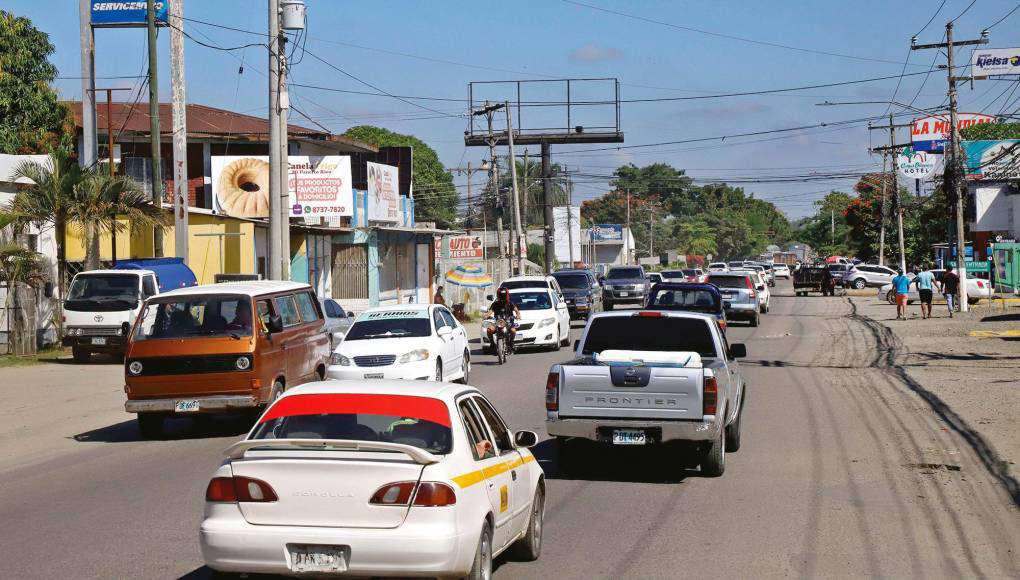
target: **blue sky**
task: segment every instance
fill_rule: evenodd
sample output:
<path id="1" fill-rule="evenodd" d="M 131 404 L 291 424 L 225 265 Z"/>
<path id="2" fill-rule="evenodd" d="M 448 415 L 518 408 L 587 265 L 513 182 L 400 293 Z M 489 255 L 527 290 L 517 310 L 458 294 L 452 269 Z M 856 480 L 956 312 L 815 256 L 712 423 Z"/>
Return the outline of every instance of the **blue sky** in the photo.
<path id="1" fill-rule="evenodd" d="M 930 51 L 909 53 L 910 38 L 935 14 L 943 0 L 906 3 L 866 0 L 854 2 L 691 2 L 582 0 L 588 4 L 630 15 L 613 14 L 561 0 L 502 2 L 309 0 L 308 53 L 294 68 L 291 80 L 303 84 L 377 92 L 317 60 L 311 54 L 391 94 L 466 100 L 469 81 L 582 77 L 618 77 L 623 99 L 690 96 L 811 85 L 927 71 L 935 55 Z M 862 171 L 881 166 L 881 159 L 868 154 L 869 139 L 884 143 L 886 133 L 870 134 L 864 122 L 849 126 L 617 151 L 570 152 L 599 146 L 553 146 L 555 160 L 582 174 L 575 189 L 577 200 L 606 192 L 601 178 L 622 162 L 668 162 L 700 179 Z M 890 100 L 898 81 L 893 80 L 772 95 L 649 103 L 624 103 L 620 118 L 627 146 L 770 130 L 861 118 L 886 112 L 886 105 L 818 107 L 818 101 Z M 374 124 L 415 135 L 432 145 L 448 167 L 481 161 L 483 150 L 463 147 L 466 101 L 416 100 L 420 108 L 392 98 L 292 88 L 294 104 L 337 134 L 356 124 Z M 185 44 L 189 101 L 264 116 L 266 108 L 265 49 L 253 48 L 229 52 L 209 49 L 189 41 Z M 72 0 L 5 0 L 3 8 L 32 19 L 57 45 L 54 61 L 63 76 L 80 75 L 77 3 Z M 97 75 L 111 77 L 145 72 L 145 35 L 143 29 L 97 30 Z M 186 0 L 185 17 L 248 30 L 266 30 L 266 0 Z M 776 204 L 794 218 L 811 213 L 811 202 L 833 187 L 848 187 L 847 181 L 743 185 L 749 191 Z M 956 23 L 956 38 L 972 38 L 1017 5 L 1016 0 L 977 0 Z M 922 108 L 938 106 L 945 99 L 945 72 L 935 71 L 921 88 L 922 75 L 903 78 L 896 98 Z M 961 110 L 998 112 L 1015 84 L 985 81 L 961 87 Z M 194 38 L 225 47 L 260 41 L 256 36 L 188 22 L 185 28 Z M 972 0 L 947 0 L 930 26 L 919 35 L 919 43 L 940 41 L 946 21 L 965 11 Z M 1020 11 L 991 30 L 991 47 L 1020 46 Z M 167 35 L 161 33 L 160 92 L 168 100 Z M 685 28 L 855 57 L 832 56 L 699 33 Z M 66 79 L 57 83 L 63 98 L 81 98 L 80 80 Z M 525 124 L 544 122 L 555 110 L 525 110 Z M 98 86 L 138 87 L 136 78 L 99 80 Z M 610 110 L 587 110 L 582 123 L 598 124 Z M 538 100 L 563 98 L 549 89 L 524 97 Z M 970 49 L 958 52 L 960 61 L 969 61 Z M 597 86 L 581 96 L 600 97 Z"/>

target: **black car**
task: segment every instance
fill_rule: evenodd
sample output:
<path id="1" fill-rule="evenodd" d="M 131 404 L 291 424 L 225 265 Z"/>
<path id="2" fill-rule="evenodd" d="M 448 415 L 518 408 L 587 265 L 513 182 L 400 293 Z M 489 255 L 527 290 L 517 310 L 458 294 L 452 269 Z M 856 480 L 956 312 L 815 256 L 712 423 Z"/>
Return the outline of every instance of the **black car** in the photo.
<path id="1" fill-rule="evenodd" d="M 567 304 L 571 319 L 585 319 L 592 313 L 602 311 L 602 300 L 601 287 L 593 271 L 581 269 L 564 269 L 553 273 L 562 291 Z"/>
<path id="2" fill-rule="evenodd" d="M 713 315 L 725 331 L 726 325 L 725 303 L 719 289 L 711 284 L 663 282 L 655 285 L 651 288 L 645 308 L 650 310 L 687 311 L 709 314 Z"/>
<path id="3" fill-rule="evenodd" d="M 643 305 L 645 301 L 650 286 L 644 270 L 641 266 L 615 266 L 610 269 L 602 283 L 603 306 L 605 310 L 612 310 L 616 304 L 630 304 Z"/>

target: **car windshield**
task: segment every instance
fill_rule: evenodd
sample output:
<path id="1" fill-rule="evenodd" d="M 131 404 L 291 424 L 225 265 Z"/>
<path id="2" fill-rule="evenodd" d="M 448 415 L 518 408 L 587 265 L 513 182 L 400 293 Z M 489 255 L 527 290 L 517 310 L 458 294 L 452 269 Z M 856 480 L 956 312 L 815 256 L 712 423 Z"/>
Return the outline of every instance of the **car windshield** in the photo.
<path id="1" fill-rule="evenodd" d="M 522 311 L 539 310 L 543 310 L 552 308 L 552 304 L 548 292 L 539 291 L 533 292 L 518 292 L 510 294 L 511 301 Z"/>
<path id="2" fill-rule="evenodd" d="M 607 278 L 612 279 L 634 279 L 643 278 L 642 271 L 640 268 L 613 268 L 608 272 Z"/>
<path id="3" fill-rule="evenodd" d="M 684 275 L 690 277 L 696 276 L 700 273 L 695 269 L 684 269 L 682 271 Z"/>
<path id="4" fill-rule="evenodd" d="M 250 438 L 258 440 L 289 439 L 331 439 L 385 442 L 412 446 L 438 454 L 448 454 L 453 446 L 450 417 L 445 403 L 435 398 L 400 395 L 358 394 L 318 394 L 294 395 L 282 398 L 266 412 Z"/>
<path id="5" fill-rule="evenodd" d="M 690 351 L 697 352 L 704 357 L 716 357 L 715 345 L 707 321 L 700 319 L 673 317 L 615 316 L 593 318 L 581 352 L 588 355 L 609 350 L 648 351 Z"/>
<path id="6" fill-rule="evenodd" d="M 729 262 L 729 267 L 738 268 L 739 268 L 743 266 L 743 262 Z"/>
<path id="7" fill-rule="evenodd" d="M 76 311 L 131 310 L 137 305 L 138 297 L 139 276 L 132 274 L 79 274 L 72 282 L 68 291 L 68 297 L 65 303 L 65 308 Z"/>
<path id="8" fill-rule="evenodd" d="M 501 284 L 500 288 L 510 289 L 529 288 L 548 288 L 548 282 L 543 279 L 541 280 L 526 280 L 506 281 Z"/>
<path id="9" fill-rule="evenodd" d="M 744 276 L 710 276 L 707 282 L 721 288 L 747 288 L 748 286 L 747 278 Z"/>
<path id="10" fill-rule="evenodd" d="M 367 318 L 359 320 L 354 323 L 345 337 L 343 341 L 414 337 L 427 337 L 431 335 L 431 328 L 430 321 L 423 310 L 421 315 L 416 317 L 398 316 L 386 316 L 387 312 L 369 313 L 365 314 Z"/>
<path id="11" fill-rule="evenodd" d="M 558 282 L 561 288 L 578 289 L 589 288 L 589 281 L 587 275 L 573 273 L 571 274 L 554 274 L 554 276 Z"/>
<path id="12" fill-rule="evenodd" d="M 685 277 L 684 271 L 680 270 L 668 270 L 662 272 L 662 276 L 668 279 L 677 278 L 681 278 Z"/>
<path id="13" fill-rule="evenodd" d="M 654 293 L 649 302 L 650 308 L 659 309 L 693 310 L 714 313 L 721 310 L 721 303 L 713 293 L 707 290 L 690 288 L 691 289 L 661 289 Z"/>
<path id="14" fill-rule="evenodd" d="M 239 338 L 252 335 L 252 307 L 249 297 L 214 295 L 198 295 L 171 299 L 162 299 L 147 305 L 140 315 L 140 321 L 134 335 L 134 341 L 158 339 L 198 337 L 223 337 L 228 336 Z"/>

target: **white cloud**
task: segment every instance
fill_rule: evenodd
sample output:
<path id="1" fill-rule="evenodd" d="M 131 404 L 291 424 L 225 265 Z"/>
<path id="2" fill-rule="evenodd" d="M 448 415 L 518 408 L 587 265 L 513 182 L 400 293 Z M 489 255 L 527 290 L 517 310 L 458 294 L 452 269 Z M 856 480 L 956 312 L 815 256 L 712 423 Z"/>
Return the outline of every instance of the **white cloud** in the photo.
<path id="1" fill-rule="evenodd" d="M 622 57 L 622 53 L 619 49 L 612 47 L 602 46 L 589 42 L 569 53 L 569 58 L 573 61 L 591 63 L 618 59 Z"/>

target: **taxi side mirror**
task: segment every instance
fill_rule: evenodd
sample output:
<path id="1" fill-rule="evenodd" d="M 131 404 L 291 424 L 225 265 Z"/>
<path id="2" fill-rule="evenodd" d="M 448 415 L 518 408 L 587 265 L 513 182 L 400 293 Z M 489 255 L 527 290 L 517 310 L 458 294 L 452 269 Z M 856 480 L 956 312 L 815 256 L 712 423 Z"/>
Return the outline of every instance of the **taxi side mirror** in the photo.
<path id="1" fill-rule="evenodd" d="M 535 446 L 537 443 L 537 434 L 531 431 L 523 430 L 515 433 L 514 439 L 517 446 L 528 448 Z"/>

